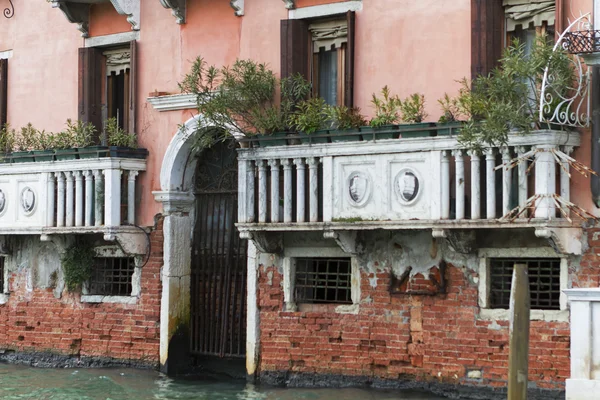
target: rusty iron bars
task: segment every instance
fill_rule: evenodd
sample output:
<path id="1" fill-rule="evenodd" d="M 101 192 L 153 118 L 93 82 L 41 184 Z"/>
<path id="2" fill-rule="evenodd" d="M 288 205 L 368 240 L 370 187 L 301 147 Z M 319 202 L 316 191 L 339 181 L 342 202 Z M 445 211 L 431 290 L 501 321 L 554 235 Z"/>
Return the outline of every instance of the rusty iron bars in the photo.
<path id="1" fill-rule="evenodd" d="M 348 258 L 296 258 L 296 264 L 295 287 L 295 301 L 299 303 L 328 303 L 351 304 L 351 260 Z"/>
<path id="2" fill-rule="evenodd" d="M 8 0 L 9 5 L 4 8 L 3 13 L 4 17 L 8 19 L 12 18 L 14 15 L 14 6 L 12 2 L 12 0 Z"/>
<path id="3" fill-rule="evenodd" d="M 135 268 L 135 262 L 133 258 L 129 257 L 99 257 L 95 259 L 95 264 L 92 273 L 92 277 L 89 283 L 89 294 L 94 295 L 117 296 L 130 296 L 132 292 L 132 279 Z"/>

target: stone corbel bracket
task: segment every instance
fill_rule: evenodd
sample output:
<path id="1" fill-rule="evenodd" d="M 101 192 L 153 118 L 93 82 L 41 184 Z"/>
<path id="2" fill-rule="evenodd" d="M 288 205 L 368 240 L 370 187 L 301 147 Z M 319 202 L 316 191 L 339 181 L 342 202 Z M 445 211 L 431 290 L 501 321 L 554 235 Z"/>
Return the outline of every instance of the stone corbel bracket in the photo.
<path id="1" fill-rule="evenodd" d="M 244 0 L 230 0 L 230 4 L 233 9 L 234 9 L 236 17 L 237 16 L 243 16 L 244 14 Z"/>
<path id="2" fill-rule="evenodd" d="M 81 36 L 85 38 L 89 37 L 89 22 L 90 4 L 72 3 L 59 0 L 52 0 L 51 3 L 52 7 L 60 9 L 66 17 L 69 22 L 77 24 L 77 29 L 81 32 Z"/>
<path id="3" fill-rule="evenodd" d="M 160 0 L 161 5 L 166 8 L 172 10 L 172 14 L 176 19 L 177 24 L 186 24 L 186 6 L 187 0 Z"/>
<path id="4" fill-rule="evenodd" d="M 322 236 L 326 239 L 331 239 L 335 240 L 339 247 L 346 253 L 352 254 L 356 255 L 362 253 L 362 251 L 357 243 L 357 231 L 339 231 L 335 232 L 331 231 L 325 231 Z"/>
<path id="5" fill-rule="evenodd" d="M 582 242 L 583 230 L 580 228 L 553 228 L 547 227 L 545 228 L 536 228 L 535 233 L 536 237 L 547 239 L 551 247 L 559 254 L 566 254 L 581 255 L 583 252 L 583 246 Z"/>
<path id="6" fill-rule="evenodd" d="M 286 8 L 289 9 L 295 9 L 295 0 L 283 0 L 284 3 Z"/>
<path id="7" fill-rule="evenodd" d="M 446 240 L 453 251 L 463 254 L 469 254 L 476 250 L 476 239 L 474 231 L 439 229 L 432 229 L 432 236 L 437 239 L 446 239 Z"/>
<path id="8" fill-rule="evenodd" d="M 127 20 L 132 26 L 132 30 L 140 30 L 140 0 L 110 0 L 113 5 L 115 9 L 119 14 L 127 16 Z"/>
<path id="9" fill-rule="evenodd" d="M 240 239 L 251 240 L 259 251 L 263 253 L 268 253 L 277 254 L 282 252 L 283 248 L 283 234 L 280 232 L 251 232 L 244 231 L 240 232 Z"/>

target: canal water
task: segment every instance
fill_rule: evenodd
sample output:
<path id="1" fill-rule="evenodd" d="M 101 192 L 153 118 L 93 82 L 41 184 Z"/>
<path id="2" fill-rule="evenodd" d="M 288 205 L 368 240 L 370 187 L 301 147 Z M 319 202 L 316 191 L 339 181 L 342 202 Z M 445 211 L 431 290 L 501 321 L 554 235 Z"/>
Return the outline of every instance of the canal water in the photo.
<path id="1" fill-rule="evenodd" d="M 21 399 L 50 400 L 131 400 L 138 399 L 173 400 L 361 400 L 442 400 L 442 398 L 416 391 L 368 390 L 358 389 L 290 389 L 259 387 L 240 381 L 218 381 L 214 380 L 198 381 L 173 380 L 157 372 L 131 369 L 41 369 L 14 365 L 0 364 L 0 400 Z"/>

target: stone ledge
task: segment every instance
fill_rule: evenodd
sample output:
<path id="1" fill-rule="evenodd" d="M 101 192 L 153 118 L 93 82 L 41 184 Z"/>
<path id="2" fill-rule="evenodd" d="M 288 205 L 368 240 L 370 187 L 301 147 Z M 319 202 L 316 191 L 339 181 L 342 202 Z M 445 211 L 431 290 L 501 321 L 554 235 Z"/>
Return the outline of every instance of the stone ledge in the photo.
<path id="1" fill-rule="evenodd" d="M 193 94 L 176 94 L 172 95 L 168 95 L 152 97 L 148 97 L 147 100 L 155 109 L 161 112 L 178 110 L 195 109 L 196 107 L 196 96 Z"/>
<path id="2" fill-rule="evenodd" d="M 9 299 L 9 294 L 0 294 L 0 305 L 8 303 Z"/>
<path id="3" fill-rule="evenodd" d="M 137 304 L 138 298 L 133 296 L 113 296 L 91 295 L 81 295 L 81 303 L 106 303 L 127 304 L 132 304 L 130 305 Z"/>
<path id="4" fill-rule="evenodd" d="M 535 321 L 537 320 L 549 322 L 569 322 L 569 318 L 570 314 L 569 310 L 531 310 L 530 315 L 530 320 Z M 478 318 L 481 320 L 487 320 L 491 321 L 496 320 L 510 320 L 510 314 L 509 310 L 501 309 L 481 309 Z"/>

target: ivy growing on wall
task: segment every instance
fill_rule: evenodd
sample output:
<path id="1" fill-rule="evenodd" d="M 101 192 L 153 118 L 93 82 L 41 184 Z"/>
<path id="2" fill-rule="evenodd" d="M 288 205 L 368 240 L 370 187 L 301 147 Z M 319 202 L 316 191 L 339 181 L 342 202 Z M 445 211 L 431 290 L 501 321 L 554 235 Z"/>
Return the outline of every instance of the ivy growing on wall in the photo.
<path id="1" fill-rule="evenodd" d="M 66 249 L 66 250 L 62 258 L 62 265 L 67 289 L 72 292 L 80 290 L 83 283 L 91 278 L 91 273 L 94 261 L 95 252 L 93 248 L 90 244 L 82 242 L 77 242 Z"/>

